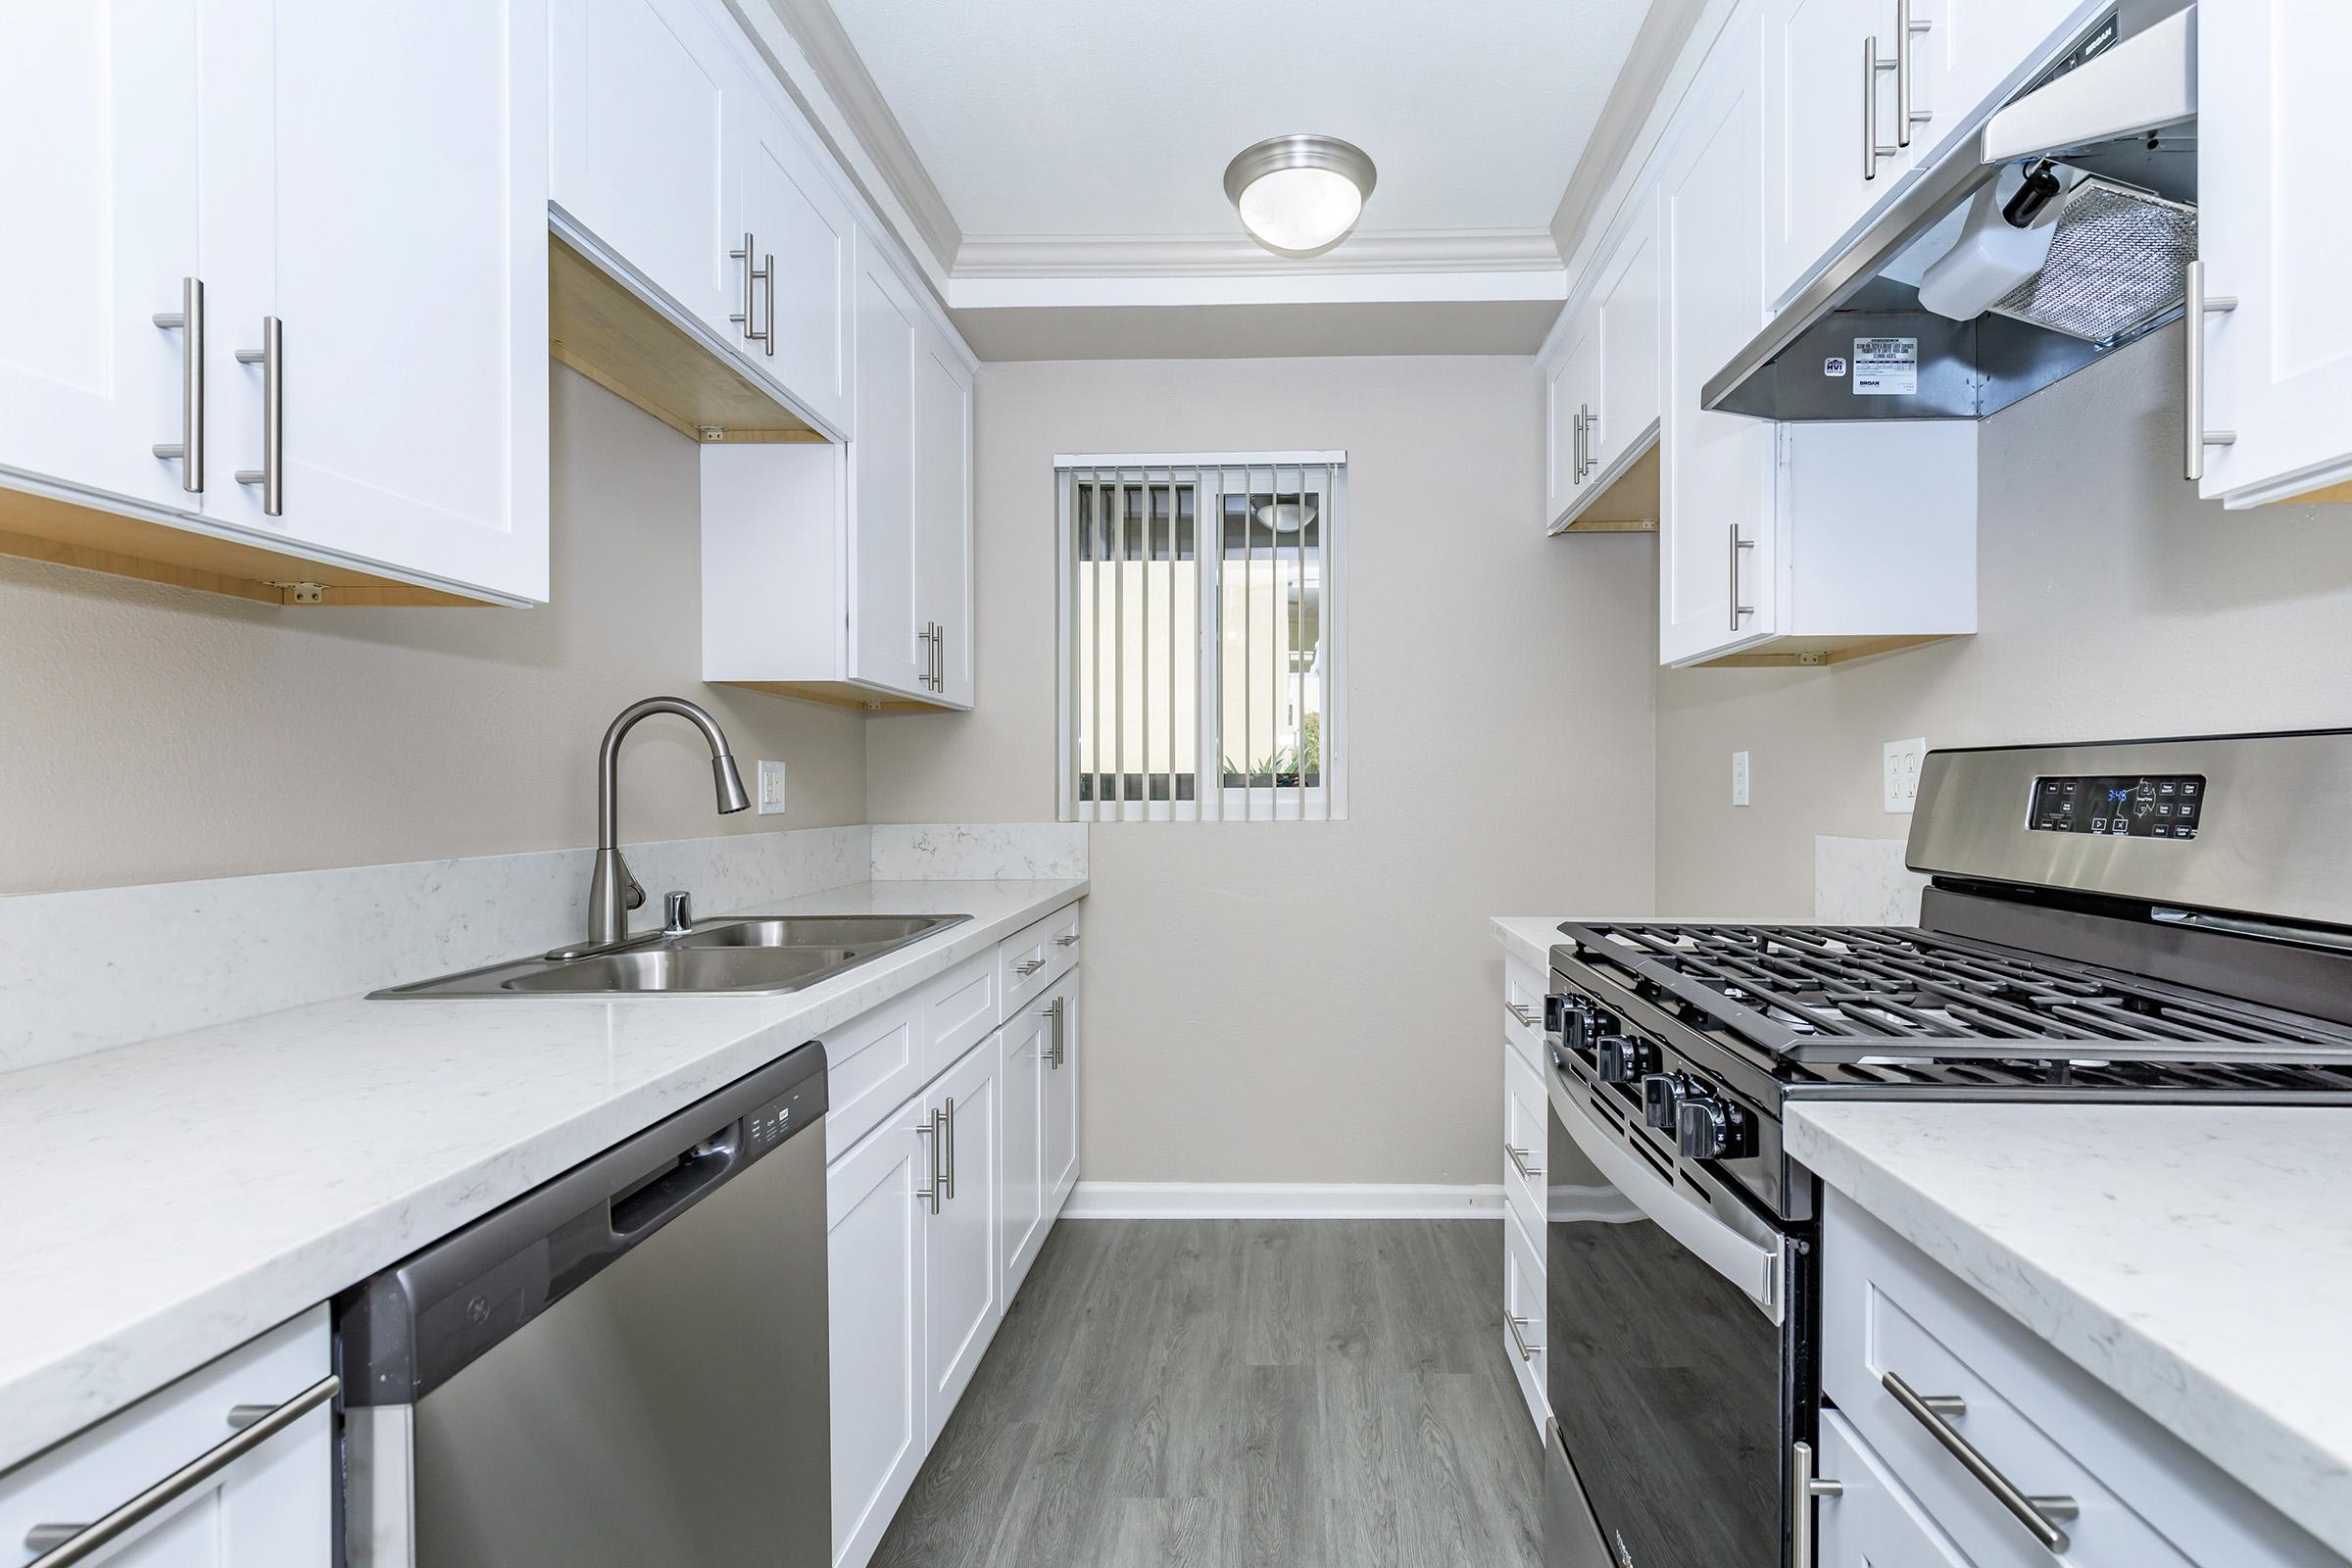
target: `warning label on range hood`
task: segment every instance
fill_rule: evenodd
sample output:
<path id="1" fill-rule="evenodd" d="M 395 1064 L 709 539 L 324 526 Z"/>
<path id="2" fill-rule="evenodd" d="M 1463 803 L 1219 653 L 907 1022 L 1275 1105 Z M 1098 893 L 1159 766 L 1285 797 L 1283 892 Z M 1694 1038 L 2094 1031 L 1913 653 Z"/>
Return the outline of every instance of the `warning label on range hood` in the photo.
<path id="1" fill-rule="evenodd" d="M 1852 366 L 1852 392 L 1856 395 L 1914 395 L 1918 389 L 1919 340 L 1915 337 L 1872 337 L 1855 339 Z"/>

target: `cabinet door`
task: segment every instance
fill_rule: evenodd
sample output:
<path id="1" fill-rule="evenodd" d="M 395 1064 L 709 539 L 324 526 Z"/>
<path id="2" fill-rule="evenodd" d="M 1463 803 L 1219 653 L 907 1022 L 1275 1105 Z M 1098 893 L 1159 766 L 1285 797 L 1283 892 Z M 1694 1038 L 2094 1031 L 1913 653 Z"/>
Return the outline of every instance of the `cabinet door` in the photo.
<path id="1" fill-rule="evenodd" d="M 1044 1042 L 1050 1053 L 1045 1078 L 1044 1186 L 1049 1226 L 1077 1180 L 1079 1155 L 1079 1092 L 1082 1023 L 1080 969 L 1072 969 L 1049 994 L 1044 1004 L 1061 1001 L 1059 1051 L 1054 1052 L 1051 1029 Z"/>
<path id="2" fill-rule="evenodd" d="M 902 1107 L 827 1170 L 829 1331 L 834 1564 L 863 1564 L 871 1554 L 921 1466 L 931 1437 L 925 1414 L 923 1363 L 927 1227 L 934 1224 L 924 1193 L 933 1177 L 929 1140 L 916 1130 L 928 1126 L 928 1102 L 916 1099 Z"/>
<path id="3" fill-rule="evenodd" d="M 917 605 L 913 441 L 916 356 L 920 318 L 911 298 L 877 247 L 860 237 L 856 292 L 856 437 L 852 443 L 849 543 L 849 674 L 858 681 L 918 696 L 928 696 L 929 645 L 917 639 L 924 626 Z"/>
<path id="4" fill-rule="evenodd" d="M 182 463 L 153 457 L 151 446 L 182 439 L 184 332 L 156 327 L 152 315 L 181 310 L 183 277 L 203 274 L 198 243 L 198 5 L 192 0 L 12 5 L 0 18 L 0 202 L 13 235 L 0 249 L 0 468 L 172 507 L 195 511 L 203 498 L 184 489 Z"/>
<path id="5" fill-rule="evenodd" d="M 1874 40 L 1880 61 L 1896 61 L 1895 0 L 1767 0 L 1764 10 L 1764 294 L 1777 304 L 1786 300 L 1842 237 L 1903 175 L 1922 147 L 1915 137 L 1898 137 L 1894 74 L 1890 69 L 1865 74 L 1864 42 Z M 1865 152 L 1875 127 L 1875 145 L 1892 150 L 1880 157 Z"/>
<path id="6" fill-rule="evenodd" d="M 937 626 L 939 639 L 937 698 L 944 703 L 968 707 L 972 700 L 972 585 L 970 435 L 972 377 L 944 335 L 924 319 L 917 332 L 913 397 L 914 437 L 913 479 L 917 602 L 920 620 Z"/>
<path id="7" fill-rule="evenodd" d="M 850 210 L 800 138 L 787 111 L 762 93 L 748 90 L 730 97 L 739 122 L 733 156 L 744 180 L 744 224 L 766 277 L 760 281 L 751 314 L 763 336 L 758 343 L 743 335 L 742 351 L 810 414 L 846 438 L 854 434 L 851 376 L 851 306 L 855 244 Z"/>
<path id="8" fill-rule="evenodd" d="M 1599 296 L 1600 369 L 1595 423 L 1587 434 L 1594 476 L 1603 473 L 1626 453 L 1651 437 L 1660 415 L 1661 345 L 1660 328 L 1661 310 L 1655 192 L 1650 190 L 1637 200 L 1635 213 L 1607 262 Z"/>
<path id="9" fill-rule="evenodd" d="M 1774 624 L 1777 537 L 1773 505 L 1773 427 L 1765 421 L 1699 410 L 1700 388 L 1762 323 L 1759 24 L 1751 15 L 1734 18 L 1689 95 L 1684 121 L 1661 179 L 1661 238 L 1666 305 L 1666 377 L 1661 438 L 1660 655 L 1669 664 L 1708 656 L 1769 635 Z"/>
<path id="10" fill-rule="evenodd" d="M 1590 301 L 1572 317 L 1561 357 L 1547 374 L 1547 521 L 1555 522 L 1573 513 L 1586 496 L 1590 466 L 1585 433 L 1593 405 L 1599 394 L 1600 318 L 1597 307 Z"/>
<path id="11" fill-rule="evenodd" d="M 1047 1018 L 1037 1007 L 1029 1007 L 1005 1023 L 998 1036 L 1003 1056 L 1002 1089 L 1004 1100 L 1004 1296 L 1009 1303 L 1045 1233 L 1044 1151 L 1045 1076 L 1050 1071 Z"/>
<path id="12" fill-rule="evenodd" d="M 1912 39 L 1916 110 L 1929 118 L 1913 126 L 1914 149 L 1931 156 L 1972 120 L 1977 110 L 2011 98 L 2056 50 L 2112 6 L 2109 0 L 1913 0 L 1914 23 L 1922 28 Z"/>
<path id="13" fill-rule="evenodd" d="M 2343 88 L 2342 62 L 2352 54 L 2352 6 L 2260 0 L 2198 26 L 2200 239 L 2208 296 L 2235 296 L 2236 309 L 2186 323 L 2205 337 L 2205 427 L 2235 432 L 2234 444 L 2206 447 L 2201 494 L 2243 506 L 2274 500 L 2352 475 L 2352 295 L 2343 287 L 2342 259 L 2352 252 L 2352 190 L 2340 169 L 2340 150 L 2352 136 L 2352 97 Z"/>
<path id="14" fill-rule="evenodd" d="M 1839 1494 L 1816 1500 L 1817 1568 L 1970 1568 L 1968 1560 L 1838 1411 L 1826 1409 L 1821 1416 L 1816 1474 L 1842 1486 Z"/>
<path id="15" fill-rule="evenodd" d="M 926 1440 L 935 1439 L 970 1379 L 1003 1315 L 1002 1226 L 1003 1110 L 998 1051 L 984 1044 L 944 1075 L 926 1098 L 943 1115 L 937 1139 L 946 1185 L 939 1212 L 926 1218 L 926 1298 L 924 1315 Z"/>
<path id="16" fill-rule="evenodd" d="M 261 486 L 227 483 L 225 518 L 369 561 L 532 601 L 547 596 L 546 11 L 544 0 L 422 0 L 380 10 L 251 2 L 270 66 L 267 94 L 221 107 L 224 118 L 267 117 L 267 124 L 238 131 L 240 168 L 255 176 L 227 215 L 240 254 L 223 279 L 210 331 L 224 353 L 215 390 L 220 469 L 266 468 L 268 367 L 230 362 L 226 352 L 263 350 L 263 318 L 282 321 L 282 515 L 267 515 Z"/>
<path id="17" fill-rule="evenodd" d="M 743 241 L 737 191 L 728 164 L 729 99 L 742 88 L 721 35 L 695 0 L 565 0 L 556 7 L 553 40 L 551 197 L 555 205 L 647 281 L 725 341 L 741 341 L 741 326 L 728 318 L 742 309 L 748 263 L 729 256 Z"/>

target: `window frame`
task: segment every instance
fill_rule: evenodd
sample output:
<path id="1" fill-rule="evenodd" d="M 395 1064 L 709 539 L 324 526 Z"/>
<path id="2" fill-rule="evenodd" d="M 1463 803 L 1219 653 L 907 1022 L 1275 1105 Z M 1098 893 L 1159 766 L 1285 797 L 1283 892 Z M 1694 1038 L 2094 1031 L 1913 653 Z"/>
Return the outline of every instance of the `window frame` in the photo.
<path id="1" fill-rule="evenodd" d="M 1348 454 L 1344 451 L 1057 454 L 1054 460 L 1056 514 L 1057 819 L 1063 821 L 1306 821 L 1346 819 L 1347 661 L 1345 566 L 1348 525 Z M 1088 482 L 1193 485 L 1196 558 L 1202 564 L 1196 633 L 1200 685 L 1196 799 L 1080 800 L 1077 766 L 1078 636 L 1076 485 Z M 1223 694 L 1220 683 L 1224 571 L 1223 496 L 1253 493 L 1308 493 L 1322 497 L 1317 672 L 1322 685 L 1318 784 L 1224 784 Z M 1215 768 L 1215 788 L 1198 776 Z"/>

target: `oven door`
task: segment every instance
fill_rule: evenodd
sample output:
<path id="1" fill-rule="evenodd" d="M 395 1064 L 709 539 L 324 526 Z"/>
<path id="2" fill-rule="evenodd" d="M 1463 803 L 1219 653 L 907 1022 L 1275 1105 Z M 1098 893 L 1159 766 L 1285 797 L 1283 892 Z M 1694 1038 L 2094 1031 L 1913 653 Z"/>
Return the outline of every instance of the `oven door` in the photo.
<path id="1" fill-rule="evenodd" d="M 1554 1064 L 1550 1073 L 1546 1186 L 1547 1391 L 1563 1452 L 1547 1467 L 1547 1491 L 1575 1488 L 1578 1498 L 1546 1496 L 1546 1520 L 1570 1520 L 1588 1510 L 1614 1568 L 1786 1568 L 1785 1466 L 1792 1440 L 1810 1436 L 1812 1402 L 1798 1329 L 1810 1304 L 1801 1282 L 1806 1250 L 1757 1214 L 1701 1166 L 1675 1162 L 1623 1101 Z M 1582 1563 L 1579 1530 L 1555 1546 L 1547 1530 L 1547 1568 Z"/>

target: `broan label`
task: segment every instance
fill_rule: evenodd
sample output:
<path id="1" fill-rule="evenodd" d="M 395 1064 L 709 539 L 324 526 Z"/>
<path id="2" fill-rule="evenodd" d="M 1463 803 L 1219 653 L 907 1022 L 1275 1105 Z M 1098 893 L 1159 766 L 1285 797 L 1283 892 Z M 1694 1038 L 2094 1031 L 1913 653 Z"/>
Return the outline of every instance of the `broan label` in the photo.
<path id="1" fill-rule="evenodd" d="M 1855 395 L 1912 395 L 1918 391 L 1918 339 L 1914 337 L 1855 338 L 1852 366 L 1852 390 Z"/>

